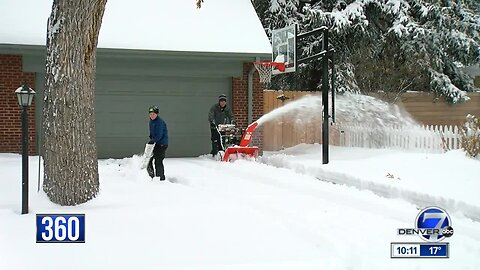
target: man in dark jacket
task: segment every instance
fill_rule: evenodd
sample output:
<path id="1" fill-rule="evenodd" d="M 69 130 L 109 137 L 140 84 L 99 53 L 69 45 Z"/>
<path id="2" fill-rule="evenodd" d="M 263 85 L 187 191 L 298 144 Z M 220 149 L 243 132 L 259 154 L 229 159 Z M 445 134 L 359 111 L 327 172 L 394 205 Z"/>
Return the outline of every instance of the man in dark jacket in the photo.
<path id="1" fill-rule="evenodd" d="M 150 123 L 149 121 L 150 139 L 149 145 L 155 143 L 153 151 L 153 155 L 149 162 L 147 167 L 147 171 L 152 179 L 159 176 L 160 180 L 165 180 L 164 168 L 163 161 L 165 157 L 166 150 L 168 147 L 168 133 L 167 126 L 164 120 L 158 116 L 159 112 L 159 108 L 157 106 L 153 106 L 149 108 Z M 154 171 L 153 160 L 155 160 L 155 169 Z"/>
<path id="2" fill-rule="evenodd" d="M 216 127 L 220 124 L 235 124 L 235 119 L 231 110 L 226 104 L 227 100 L 226 95 L 223 94 L 219 96 L 219 103 L 214 104 L 211 108 L 208 115 L 208 119 L 210 124 L 211 134 L 212 148 L 211 152 L 212 156 L 215 156 L 219 150 L 224 150 L 221 139 L 221 135 Z"/>

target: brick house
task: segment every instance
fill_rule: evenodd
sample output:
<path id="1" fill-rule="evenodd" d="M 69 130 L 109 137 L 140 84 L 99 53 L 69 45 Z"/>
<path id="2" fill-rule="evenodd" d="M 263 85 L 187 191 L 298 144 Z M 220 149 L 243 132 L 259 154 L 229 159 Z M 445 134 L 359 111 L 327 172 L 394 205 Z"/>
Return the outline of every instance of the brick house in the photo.
<path id="1" fill-rule="evenodd" d="M 99 38 L 97 57 L 96 92 L 96 116 L 98 156 L 102 158 L 112 157 L 116 158 L 127 157 L 141 152 L 148 136 L 148 107 L 154 104 L 160 106 L 160 116 L 165 119 L 169 127 L 170 143 L 168 157 L 197 156 L 209 152 L 209 128 L 207 120 L 208 109 L 217 101 L 218 94 L 226 94 L 240 126 L 245 127 L 263 114 L 263 90 L 252 65 L 253 61 L 271 59 L 271 47 L 250 1 L 232 0 L 227 3 L 212 0 L 197 11 L 194 2 L 174 1 L 158 6 L 161 1 L 138 0 L 138 11 L 128 1 L 108 1 Z M 24 82 L 37 92 L 34 102 L 29 111 L 30 154 L 41 152 L 42 134 L 42 106 L 45 71 L 45 51 L 46 21 L 51 11 L 51 2 L 30 0 L 31 5 L 25 6 L 24 1 L 11 1 L 10 6 L 0 11 L 0 22 L 4 27 L 0 31 L 0 152 L 19 153 L 21 149 L 21 138 L 20 111 L 14 91 Z M 23 15 L 30 19 L 19 25 L 12 10 L 24 10 Z M 177 10 L 184 10 L 182 16 L 171 16 Z M 126 20 L 122 11 L 129 13 L 131 20 Z M 163 14 L 149 16 L 149 12 L 158 11 Z M 142 29 L 145 31 L 135 31 L 131 29 Z"/>

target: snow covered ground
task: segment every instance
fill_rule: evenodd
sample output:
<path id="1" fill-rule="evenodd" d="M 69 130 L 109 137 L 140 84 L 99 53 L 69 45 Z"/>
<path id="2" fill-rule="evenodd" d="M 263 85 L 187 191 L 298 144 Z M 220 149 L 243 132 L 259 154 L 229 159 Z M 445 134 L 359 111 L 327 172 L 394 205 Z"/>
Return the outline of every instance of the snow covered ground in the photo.
<path id="1" fill-rule="evenodd" d="M 0 269 L 276 269 L 477 269 L 480 264 L 480 223 L 466 214 L 470 210 L 473 214 L 480 205 L 480 200 L 473 195 L 479 190 L 480 162 L 463 157 L 461 152 L 431 155 L 389 151 L 331 147 L 331 164 L 321 165 L 319 145 L 301 145 L 281 152 L 267 153 L 259 162 L 239 161 L 232 163 L 216 162 L 203 157 L 171 159 L 165 160 L 168 182 L 152 182 L 146 173 L 137 169 L 140 161 L 136 156 L 119 160 L 103 160 L 99 161 L 101 192 L 97 198 L 85 204 L 73 207 L 61 207 L 50 203 L 43 192 L 37 193 L 38 158 L 30 157 L 30 215 L 20 215 L 21 203 L 21 156 L 13 154 L 0 154 Z M 450 259 L 390 259 L 390 242 L 422 242 L 418 237 L 398 236 L 396 228 L 413 227 L 420 203 L 414 200 L 416 195 L 430 205 L 446 202 L 443 206 L 450 214 L 455 233 L 450 239 Z M 35 213 L 86 213 L 86 244 L 35 244 Z M 339 184 L 321 181 L 316 177 L 324 177 Z M 465 215 L 460 206 L 467 206 Z M 384 177 L 390 173 L 394 178 Z"/>
<path id="2" fill-rule="evenodd" d="M 480 222 L 480 161 L 466 157 L 464 152 L 460 150 L 439 154 L 407 152 L 399 152 L 394 150 L 339 147 L 331 146 L 330 164 L 322 165 L 322 145 L 309 145 L 303 144 L 279 152 L 265 153 L 261 160 L 265 163 L 279 167 L 289 168 L 299 173 L 310 175 L 323 180 L 355 187 L 362 190 L 367 190 L 388 198 L 401 198 L 423 208 L 427 206 L 434 205 L 449 209 L 449 212 L 457 212 L 476 221 Z"/>

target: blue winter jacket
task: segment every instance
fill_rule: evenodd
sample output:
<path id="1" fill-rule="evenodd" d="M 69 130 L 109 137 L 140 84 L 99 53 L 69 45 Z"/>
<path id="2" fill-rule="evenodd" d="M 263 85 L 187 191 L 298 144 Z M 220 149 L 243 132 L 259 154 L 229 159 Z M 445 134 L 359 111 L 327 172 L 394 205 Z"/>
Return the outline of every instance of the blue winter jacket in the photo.
<path id="1" fill-rule="evenodd" d="M 168 133 L 167 126 L 164 120 L 157 116 L 154 120 L 150 120 L 149 126 L 150 130 L 150 139 L 152 139 L 156 144 L 161 145 L 168 145 Z"/>

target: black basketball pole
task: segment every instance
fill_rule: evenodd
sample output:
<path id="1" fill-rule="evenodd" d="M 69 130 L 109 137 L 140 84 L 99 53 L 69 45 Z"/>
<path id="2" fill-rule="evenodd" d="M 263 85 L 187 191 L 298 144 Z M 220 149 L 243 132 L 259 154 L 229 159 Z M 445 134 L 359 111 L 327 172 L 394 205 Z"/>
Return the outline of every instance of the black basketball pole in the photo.
<path id="1" fill-rule="evenodd" d="M 336 77 L 335 70 L 335 63 L 334 59 L 335 51 L 332 49 L 329 53 L 331 60 L 332 67 L 331 68 L 331 91 L 332 111 L 331 115 L 332 121 L 334 124 L 336 120 L 335 115 L 335 93 L 336 95 L 335 88 L 335 75 Z"/>
<path id="2" fill-rule="evenodd" d="M 313 55 L 297 60 L 297 64 L 301 64 L 309 62 L 311 60 L 316 60 L 321 58 L 322 76 L 322 84 L 321 88 L 322 94 L 323 119 L 322 126 L 322 164 L 329 164 L 329 128 L 330 124 L 329 105 L 329 87 L 332 87 L 332 119 L 334 119 L 335 111 L 334 113 L 335 107 L 334 109 L 335 98 L 333 93 L 335 86 L 334 57 L 333 59 L 334 50 L 329 51 L 328 40 L 329 38 L 328 27 L 322 25 L 322 27 L 303 33 L 297 35 L 297 39 L 304 38 L 311 36 L 321 32 L 323 33 L 322 51 Z M 330 56 L 332 63 L 332 82 L 329 81 L 329 66 Z M 298 55 L 298 48 L 297 53 Z"/>
<path id="3" fill-rule="evenodd" d="M 329 164 L 329 112 L 328 101 L 329 99 L 328 94 L 329 90 L 329 86 L 328 69 L 329 71 L 328 60 L 328 28 L 323 30 L 323 51 L 327 53 L 323 56 L 322 61 L 322 94 L 323 116 L 322 139 L 322 164 Z"/>

